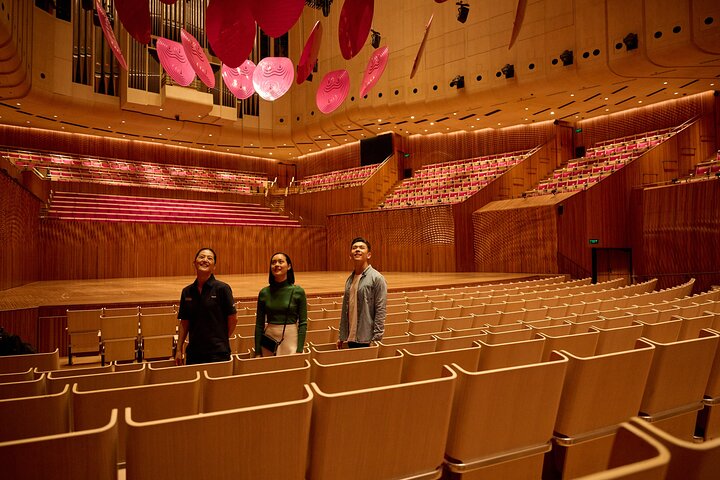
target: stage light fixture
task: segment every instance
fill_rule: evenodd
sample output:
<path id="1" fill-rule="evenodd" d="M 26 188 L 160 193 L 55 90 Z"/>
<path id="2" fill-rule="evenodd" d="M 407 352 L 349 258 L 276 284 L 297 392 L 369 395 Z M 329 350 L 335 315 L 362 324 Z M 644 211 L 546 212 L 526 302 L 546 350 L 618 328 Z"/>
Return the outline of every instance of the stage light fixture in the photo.
<path id="1" fill-rule="evenodd" d="M 566 50 L 561 53 L 559 57 L 562 62 L 563 66 L 568 66 L 573 64 L 574 62 L 573 50 Z"/>
<path id="2" fill-rule="evenodd" d="M 371 45 L 376 49 L 380 47 L 381 39 L 381 34 L 375 30 L 371 29 Z"/>
<path id="3" fill-rule="evenodd" d="M 469 13 L 469 9 L 470 5 L 461 1 L 460 1 L 455 4 L 458 6 L 458 10 L 457 19 L 460 23 L 465 23 L 467 19 Z"/>
<path id="4" fill-rule="evenodd" d="M 460 89 L 464 88 L 464 76 L 462 75 L 458 75 L 452 79 L 449 85 L 451 87 L 457 87 L 455 88 Z"/>
<path id="5" fill-rule="evenodd" d="M 639 44 L 638 35 L 635 33 L 630 32 L 623 39 L 623 43 L 625 44 L 626 48 L 628 51 L 632 50 L 637 49 Z"/>
<path id="6" fill-rule="evenodd" d="M 508 79 L 510 79 L 514 77 L 514 65 L 510 64 L 507 64 L 501 68 L 501 71 L 504 76 Z"/>

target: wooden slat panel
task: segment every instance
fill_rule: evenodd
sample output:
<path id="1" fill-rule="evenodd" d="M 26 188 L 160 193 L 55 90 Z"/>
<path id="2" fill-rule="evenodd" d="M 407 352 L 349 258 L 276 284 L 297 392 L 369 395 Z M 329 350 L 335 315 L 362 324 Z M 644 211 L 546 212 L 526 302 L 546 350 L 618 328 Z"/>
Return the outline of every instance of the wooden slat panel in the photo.
<path id="1" fill-rule="evenodd" d="M 288 228 L 282 227 L 233 227 L 198 225 L 153 224 L 46 220 L 41 225 L 40 236 L 43 247 L 38 255 L 41 266 L 40 280 L 127 278 L 186 275 L 193 273 L 191 265 L 193 256 L 201 246 L 211 246 L 218 254 L 217 272 L 225 274 L 242 273 L 258 273 L 267 271 L 270 255 L 277 251 L 286 251 L 295 261 L 297 268 L 303 270 L 326 270 L 325 255 L 326 250 L 325 229 L 321 227 Z"/>
<path id="2" fill-rule="evenodd" d="M 42 203 L 3 171 L 0 171 L 0 243 L 3 248 L 2 261 L 0 261 L 0 291 L 37 280 L 40 263 L 35 253 L 38 249 L 39 212 Z"/>
<path id="3" fill-rule="evenodd" d="M 329 216 L 327 232 L 328 251 L 327 270 L 347 270 L 353 267 L 349 256 L 351 240 L 359 235 L 365 237 L 372 244 L 372 264 L 381 271 L 406 271 L 431 272 L 454 271 L 455 264 L 454 229 L 452 218 L 452 208 L 448 206 L 437 206 L 354 213 Z"/>

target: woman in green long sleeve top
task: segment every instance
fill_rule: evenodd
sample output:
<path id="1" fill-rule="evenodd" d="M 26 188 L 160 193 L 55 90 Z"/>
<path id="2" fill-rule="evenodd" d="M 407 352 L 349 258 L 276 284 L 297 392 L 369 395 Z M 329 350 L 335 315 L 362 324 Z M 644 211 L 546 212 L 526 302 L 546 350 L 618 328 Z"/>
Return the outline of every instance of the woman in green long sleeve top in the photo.
<path id="1" fill-rule="evenodd" d="M 269 286 L 265 287 L 259 292 L 256 313 L 255 344 L 256 356 L 260 354 L 269 355 L 268 350 L 261 350 L 261 340 L 263 333 L 272 337 L 278 341 L 282 341 L 277 350 L 277 355 L 284 355 L 303 352 L 307 327 L 307 302 L 305 292 L 300 286 L 296 285 L 291 259 L 284 253 L 276 253 L 270 259 Z"/>

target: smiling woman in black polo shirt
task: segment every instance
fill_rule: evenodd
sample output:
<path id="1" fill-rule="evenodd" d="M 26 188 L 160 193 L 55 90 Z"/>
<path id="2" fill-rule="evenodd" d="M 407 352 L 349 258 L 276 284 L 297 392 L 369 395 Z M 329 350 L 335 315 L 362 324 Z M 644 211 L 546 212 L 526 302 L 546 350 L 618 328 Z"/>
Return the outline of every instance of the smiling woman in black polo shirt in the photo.
<path id="1" fill-rule="evenodd" d="M 223 361 L 229 360 L 231 352 L 228 338 L 233 334 L 236 324 L 236 313 L 231 287 L 225 283 L 215 279 L 214 274 L 217 258 L 213 249 L 204 247 L 198 251 L 193 262 L 197 277 L 195 281 L 182 290 L 178 314 L 180 325 L 176 360 L 176 364 L 193 364 Z M 189 344 L 185 353 L 185 340 L 189 333 Z"/>

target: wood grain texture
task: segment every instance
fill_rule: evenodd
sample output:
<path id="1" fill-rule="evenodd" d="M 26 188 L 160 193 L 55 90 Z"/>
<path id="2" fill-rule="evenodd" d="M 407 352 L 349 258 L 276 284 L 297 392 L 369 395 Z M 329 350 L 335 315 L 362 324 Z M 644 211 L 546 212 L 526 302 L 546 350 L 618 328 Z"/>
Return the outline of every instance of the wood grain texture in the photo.
<path id="1" fill-rule="evenodd" d="M 42 268 L 39 274 L 41 280 L 128 278 L 183 275 L 192 274 L 191 260 L 201 246 L 211 246 L 218 254 L 218 271 L 227 274 L 263 272 L 267 270 L 270 256 L 276 251 L 285 251 L 299 263 L 298 267 L 305 270 L 325 270 L 325 229 L 320 227 L 286 228 L 156 224 L 93 222 L 71 222 L 56 220 L 44 220 L 40 227 L 40 241 L 43 246 L 37 257 Z"/>
<path id="2" fill-rule="evenodd" d="M 328 217 L 327 237 L 328 241 L 327 266 L 328 270 L 349 270 L 353 267 L 349 255 L 351 239 L 362 236 L 372 243 L 372 264 L 381 271 L 415 272 L 449 272 L 455 270 L 455 237 L 451 206 L 442 206 L 387 210 L 334 215 Z"/>
<path id="3" fill-rule="evenodd" d="M 690 276 L 696 278 L 695 291 L 704 291 L 720 282 L 720 251 L 717 247 L 720 243 L 720 210 L 717 205 L 720 194 L 720 181 L 716 180 L 678 184 L 646 189 L 642 193 L 642 203 L 644 207 L 640 221 L 641 229 L 639 242 L 643 256 L 635 262 L 636 273 L 644 278 L 657 276 L 659 289 L 684 282 Z"/>
<path id="4" fill-rule="evenodd" d="M 41 203 L 38 199 L 4 172 L 0 170 L 0 243 L 3 247 L 2 261 L 0 261 L 0 290 L 7 289 L 37 280 L 40 264 L 35 254 L 39 246 L 39 215 Z"/>

